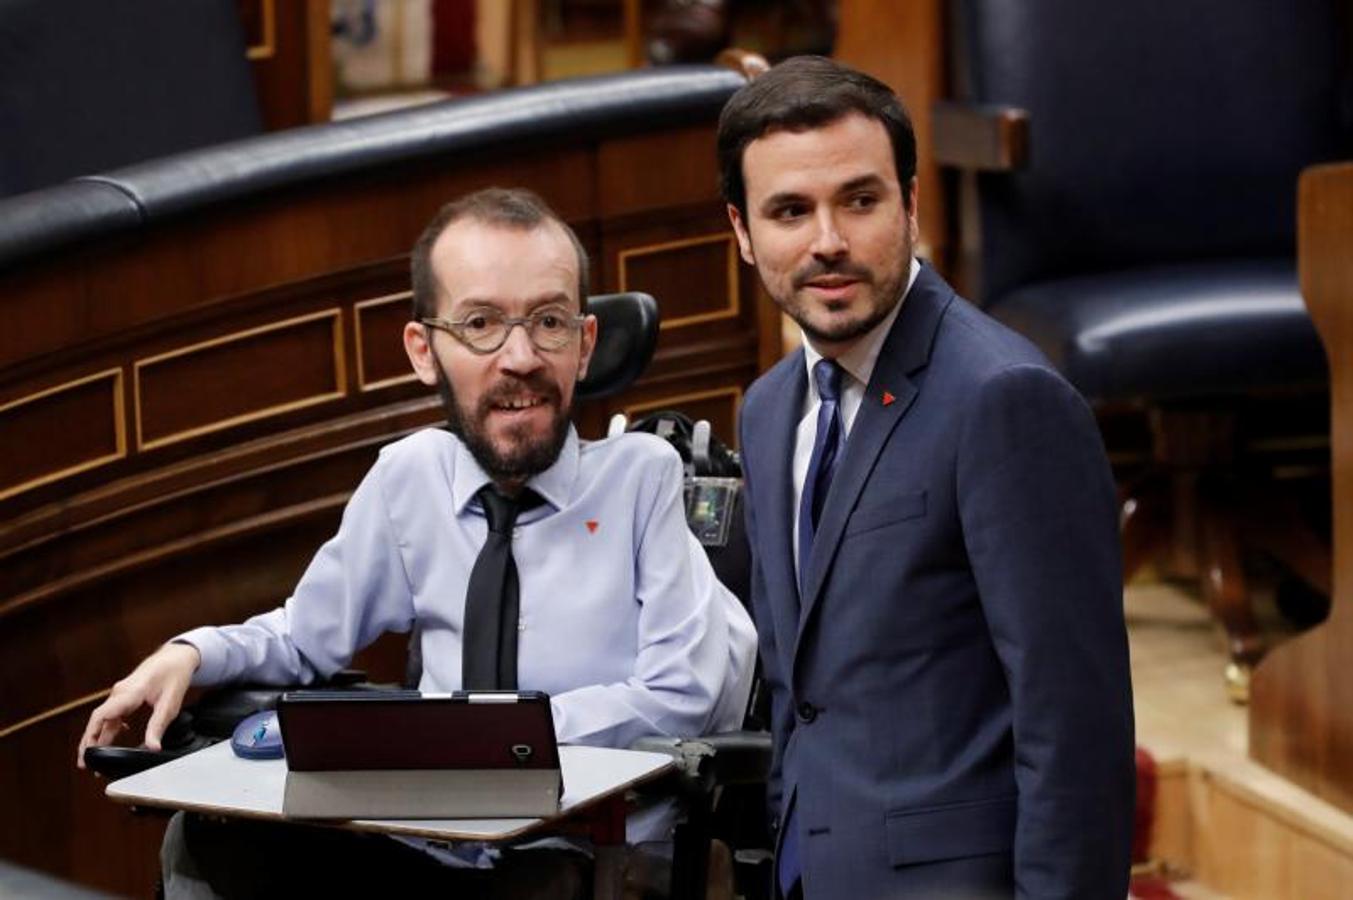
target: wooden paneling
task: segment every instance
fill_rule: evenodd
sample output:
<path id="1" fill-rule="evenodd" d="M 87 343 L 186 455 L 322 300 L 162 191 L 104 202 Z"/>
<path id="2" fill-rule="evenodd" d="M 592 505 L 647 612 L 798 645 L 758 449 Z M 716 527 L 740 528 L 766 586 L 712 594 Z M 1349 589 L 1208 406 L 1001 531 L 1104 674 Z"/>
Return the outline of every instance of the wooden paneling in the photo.
<path id="1" fill-rule="evenodd" d="M 1148 859 L 1163 861 L 1174 870 L 1190 872 L 1194 870 L 1194 829 L 1190 784 L 1191 770 L 1186 760 L 1175 759 L 1158 763 L 1155 799 L 1155 815 L 1151 824 L 1151 840 L 1147 849 Z"/>
<path id="2" fill-rule="evenodd" d="M 333 87 L 329 0 L 237 0 L 262 117 L 267 128 L 273 130 L 326 121 L 331 116 Z"/>
<path id="3" fill-rule="evenodd" d="M 714 203 L 722 207 L 718 197 L 714 131 L 705 125 L 671 131 L 662 135 L 640 135 L 610 142 L 601 148 L 598 161 L 603 174 L 600 184 L 600 211 L 604 218 L 615 218 L 658 209 Z"/>
<path id="4" fill-rule="evenodd" d="M 1205 754 L 1197 760 L 1177 759 L 1160 764 L 1150 859 L 1164 863 L 1167 871 L 1187 874 L 1191 883 L 1233 900 L 1306 900 L 1347 897 L 1353 878 L 1353 821 L 1254 765 L 1237 764 L 1222 754 Z"/>
<path id="5" fill-rule="evenodd" d="M 97 490 L 73 496 L 64 506 L 49 505 L 0 524 L 0 619 L 27 606 L 57 600 L 74 590 L 138 568 L 147 568 L 203 545 L 244 537 L 285 526 L 289 518 L 305 518 L 355 487 L 381 444 L 417 428 L 442 422 L 440 402 L 430 395 L 363 414 L 334 419 L 189 460 L 134 478 L 120 479 Z M 0 714 L 0 730 L 7 725 Z"/>
<path id="6" fill-rule="evenodd" d="M 655 361 L 632 396 L 645 399 L 651 391 L 674 396 L 718 386 L 745 385 L 781 355 L 777 317 L 770 300 L 759 301 L 755 271 L 737 258 L 735 239 L 721 205 L 713 203 L 702 212 L 699 208 L 662 215 L 631 215 L 602 225 L 602 290 L 646 290 L 659 299 L 662 329 Z M 623 410 L 623 404 L 612 402 L 606 405 L 607 413 Z M 776 325 L 766 328 L 768 307 Z M 733 430 L 717 432 L 732 442 Z"/>
<path id="7" fill-rule="evenodd" d="M 1302 295 L 1324 345 L 1330 364 L 1334 547 L 1334 584 L 1328 620 L 1310 631 L 1270 650 L 1252 676 L 1250 708 L 1250 755 L 1263 764 L 1345 810 L 1353 813 L 1353 678 L 1349 678 L 1349 660 L 1353 658 L 1353 508 L 1353 338 L 1353 255 L 1348 251 L 1353 230 L 1353 163 L 1312 167 L 1302 174 L 1299 186 L 1298 257 Z"/>
<path id="8" fill-rule="evenodd" d="M 110 802 L 103 795 L 104 782 L 75 769 L 73 751 L 91 707 L 82 706 L 9 738 L 0 739 L 0 794 L 9 806 L 18 803 L 35 803 L 22 817 L 9 813 L 0 832 L 0 856 L 37 869 L 61 873 L 67 878 L 129 897 L 152 898 L 158 874 L 158 850 L 167 819 L 166 815 L 130 815 L 124 807 Z M 76 846 L 65 832 L 73 822 L 78 822 L 83 840 Z M 55 748 L 63 748 L 60 760 L 51 758 Z"/>
<path id="9" fill-rule="evenodd" d="M 0 731 L 110 687 L 136 660 L 173 635 L 198 625 L 236 621 L 276 605 L 287 596 L 311 555 L 333 532 L 346 499 L 362 475 L 363 464 L 341 465 L 350 459 L 370 465 L 375 448 L 331 461 L 321 472 L 313 466 L 288 472 L 317 482 L 336 471 L 345 477 L 333 493 L 289 503 L 280 498 L 275 508 L 265 493 L 267 478 L 256 485 L 235 485 L 236 492 L 209 491 L 193 496 L 194 503 L 174 502 L 116 523 L 163 533 L 181 532 L 152 547 L 140 547 L 119 557 L 111 553 L 133 542 L 115 528 L 100 527 L 90 537 L 93 547 L 67 540 L 40 550 L 41 560 L 24 567 L 27 579 L 66 557 L 75 562 L 70 575 L 54 584 L 40 583 L 33 592 L 46 590 L 30 602 L 6 611 L 0 668 L 6 685 L 25 685 L 0 699 Z M 267 508 L 251 516 L 238 508 L 249 504 Z M 226 509 L 211 509 L 206 503 L 219 501 Z M 63 763 L 71 750 L 64 748 Z"/>
<path id="10" fill-rule="evenodd" d="M 631 248 L 618 253 L 620 291 L 641 290 L 643 284 L 662 284 L 668 289 L 663 306 L 662 329 L 682 328 L 713 321 L 739 318 L 741 304 L 738 274 L 738 257 L 735 237 L 730 231 Z"/>
<path id="11" fill-rule="evenodd" d="M 1193 826 L 1194 869 L 1195 878 L 1223 895 L 1238 900 L 1329 900 L 1348 896 L 1348 887 L 1353 881 L 1353 847 L 1345 835 L 1324 828 L 1223 774 L 1195 768 L 1190 777 L 1190 803 Z"/>
<path id="12" fill-rule="evenodd" d="M 127 446 L 123 405 L 122 371 L 112 369 L 34 392 L 0 405 L 0 434 L 4 434 L 6 464 L 0 472 L 0 499 L 96 467 L 125 456 Z M 51 434 L 61 434 L 64 439 L 54 446 L 48 439 Z"/>
<path id="13" fill-rule="evenodd" d="M 833 57 L 880 79 L 898 92 L 912 118 L 918 145 L 919 228 L 923 254 L 931 259 L 942 274 L 948 274 L 950 261 L 949 218 L 938 169 L 931 154 L 932 104 L 946 95 L 946 39 L 942 0 L 840 0 L 839 23 Z"/>
<path id="14" fill-rule="evenodd" d="M 234 333 L 141 360 L 134 364 L 136 433 L 138 449 L 146 450 L 250 421 L 284 413 L 343 396 L 346 387 L 341 316 L 335 309 Z"/>
<path id="15" fill-rule="evenodd" d="M 354 325 L 356 341 L 357 387 L 364 392 L 416 381 L 402 344 L 403 327 L 411 317 L 411 291 L 405 291 L 356 303 L 354 310 Z"/>

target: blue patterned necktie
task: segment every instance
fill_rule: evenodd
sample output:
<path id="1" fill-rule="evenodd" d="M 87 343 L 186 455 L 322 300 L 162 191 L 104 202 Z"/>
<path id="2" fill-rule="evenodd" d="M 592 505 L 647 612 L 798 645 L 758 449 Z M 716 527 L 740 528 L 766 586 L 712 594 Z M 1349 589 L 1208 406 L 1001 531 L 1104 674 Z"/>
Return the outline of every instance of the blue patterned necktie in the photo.
<path id="1" fill-rule="evenodd" d="M 801 593 L 806 589 L 813 542 L 820 516 L 835 470 L 844 436 L 844 424 L 841 416 L 839 400 L 842 370 L 834 360 L 822 359 L 815 364 L 812 373 L 820 400 L 817 417 L 815 438 L 808 469 L 804 480 L 799 511 L 799 581 Z"/>

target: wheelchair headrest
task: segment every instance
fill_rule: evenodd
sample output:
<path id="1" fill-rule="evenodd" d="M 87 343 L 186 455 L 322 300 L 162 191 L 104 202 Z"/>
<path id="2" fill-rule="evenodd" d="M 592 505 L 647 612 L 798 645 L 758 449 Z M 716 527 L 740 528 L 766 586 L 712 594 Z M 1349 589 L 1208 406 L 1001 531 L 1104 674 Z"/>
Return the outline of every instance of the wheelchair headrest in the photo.
<path id="1" fill-rule="evenodd" d="M 652 296 L 639 292 L 621 293 L 589 296 L 587 310 L 598 318 L 598 336 L 587 377 L 579 383 L 576 396 L 580 399 L 593 399 L 609 396 L 628 388 L 643 372 L 652 358 L 658 338 L 659 318 L 657 303 Z"/>

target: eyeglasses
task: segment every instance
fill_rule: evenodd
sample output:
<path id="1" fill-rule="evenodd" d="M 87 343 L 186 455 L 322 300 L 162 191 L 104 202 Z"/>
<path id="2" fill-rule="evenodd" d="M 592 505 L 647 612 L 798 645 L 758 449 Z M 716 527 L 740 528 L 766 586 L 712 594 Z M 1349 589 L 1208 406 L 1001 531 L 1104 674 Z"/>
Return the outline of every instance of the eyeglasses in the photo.
<path id="1" fill-rule="evenodd" d="M 430 317 L 418 320 L 424 325 L 448 332 L 474 353 L 485 354 L 496 352 L 505 344 L 512 328 L 519 325 L 524 328 L 532 344 L 541 351 L 557 351 L 566 346 L 585 321 L 585 317 L 572 314 L 566 307 L 548 306 L 536 310 L 526 317 L 510 317 L 491 307 L 472 310 L 459 320 Z"/>

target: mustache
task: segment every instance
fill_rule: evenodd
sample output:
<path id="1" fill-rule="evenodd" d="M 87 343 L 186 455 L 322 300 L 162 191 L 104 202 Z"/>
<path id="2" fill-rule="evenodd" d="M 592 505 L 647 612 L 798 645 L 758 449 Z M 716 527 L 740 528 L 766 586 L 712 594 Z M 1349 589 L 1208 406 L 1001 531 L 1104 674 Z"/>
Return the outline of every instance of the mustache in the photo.
<path id="1" fill-rule="evenodd" d="M 873 272 L 866 267 L 852 262 L 847 259 L 824 260 L 815 259 L 793 276 L 792 284 L 795 289 L 801 289 L 814 279 L 826 275 L 836 275 L 845 276 L 863 283 L 873 283 Z"/>
<path id="2" fill-rule="evenodd" d="M 530 394 L 544 398 L 547 402 L 557 407 L 562 403 L 562 396 L 558 386 L 541 372 L 525 376 L 508 375 L 491 387 L 480 399 L 478 406 L 480 414 L 487 414 L 493 406 L 502 405 L 525 394 Z"/>

